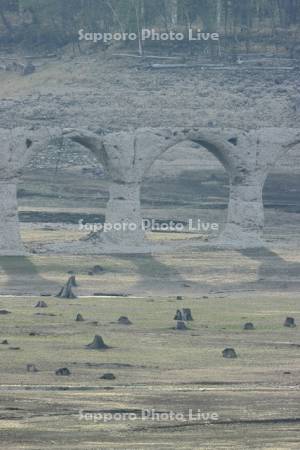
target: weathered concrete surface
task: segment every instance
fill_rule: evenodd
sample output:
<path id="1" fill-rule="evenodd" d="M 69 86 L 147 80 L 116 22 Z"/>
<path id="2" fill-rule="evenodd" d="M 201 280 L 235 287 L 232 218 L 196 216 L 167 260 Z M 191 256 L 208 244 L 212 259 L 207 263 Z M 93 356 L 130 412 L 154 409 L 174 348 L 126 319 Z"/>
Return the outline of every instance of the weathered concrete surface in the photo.
<path id="1" fill-rule="evenodd" d="M 117 229 L 89 236 L 88 240 L 114 246 L 117 251 L 121 251 L 137 249 L 144 251 L 149 250 L 144 237 L 144 232 L 142 228 L 142 221 L 140 201 L 140 191 L 143 178 L 154 162 L 160 155 L 178 143 L 186 140 L 187 130 L 180 131 L 176 130 L 142 128 L 131 132 L 122 132 L 105 135 L 98 135 L 86 130 L 76 130 L 68 129 L 64 131 L 66 137 L 90 149 L 107 171 L 111 181 L 109 201 L 107 205 L 105 222 L 121 229 Z"/>
<path id="2" fill-rule="evenodd" d="M 300 142 L 300 129 L 284 128 L 265 128 L 246 132 L 239 130 L 204 130 L 194 131 L 189 134 L 189 138 L 210 150 L 221 161 L 228 173 L 230 180 L 230 198 L 228 208 L 228 215 L 226 227 L 219 239 L 220 244 L 229 244 L 238 248 L 257 247 L 263 245 L 262 239 L 264 224 L 264 211 L 262 194 L 265 181 L 268 174 L 279 158 Z M 233 137 L 228 138 L 230 132 Z"/>
<path id="3" fill-rule="evenodd" d="M 179 130 L 142 128 L 134 131 L 99 135 L 86 130 L 78 130 L 68 129 L 64 132 L 66 137 L 90 149 L 106 169 L 111 180 L 110 195 L 106 215 L 106 223 L 116 225 L 120 229 L 101 234 L 91 235 L 88 239 L 97 245 L 100 243 L 114 246 L 119 252 L 133 250 L 144 251 L 149 250 L 144 239 L 140 203 L 140 189 L 143 178 L 154 162 L 165 152 L 178 143 L 187 140 L 196 142 L 214 154 L 224 166 L 230 178 L 230 197 L 226 227 L 219 239 L 218 244 L 230 245 L 238 248 L 257 247 L 263 245 L 262 238 L 264 219 L 262 192 L 264 183 L 269 172 L 279 157 L 300 142 L 300 129 L 268 128 L 249 131 L 209 128 Z M 131 224 L 136 225 L 136 229 L 130 229 Z"/>
<path id="4" fill-rule="evenodd" d="M 17 183 L 24 167 L 35 152 L 52 137 L 48 129 L 31 130 L 22 127 L 11 129 L 0 129 L 0 137 L 1 141 L 0 148 L 0 256 L 7 255 L 11 256 L 18 255 L 23 255 L 25 251 L 21 240 L 20 233 L 17 206 Z"/>

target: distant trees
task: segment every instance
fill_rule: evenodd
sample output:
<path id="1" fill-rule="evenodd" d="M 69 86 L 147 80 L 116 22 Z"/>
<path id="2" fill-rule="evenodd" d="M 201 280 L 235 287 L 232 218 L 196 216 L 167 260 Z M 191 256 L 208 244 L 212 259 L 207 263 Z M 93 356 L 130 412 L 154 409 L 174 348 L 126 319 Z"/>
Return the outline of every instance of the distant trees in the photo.
<path id="1" fill-rule="evenodd" d="M 82 28 L 94 32 L 122 31 L 127 32 L 131 31 L 136 32 L 142 27 L 150 28 L 154 27 L 163 30 L 168 30 L 191 27 L 200 27 L 206 31 L 220 31 L 226 36 L 234 36 L 239 32 L 249 33 L 264 29 L 269 30 L 277 27 L 288 28 L 300 23 L 300 0 L 295 0 L 0 0 L 0 34 L 5 34 L 15 38 L 16 34 L 30 42 L 50 42 L 54 45 L 62 45 L 77 38 L 78 30 Z M 18 34 L 20 27 L 23 32 Z"/>

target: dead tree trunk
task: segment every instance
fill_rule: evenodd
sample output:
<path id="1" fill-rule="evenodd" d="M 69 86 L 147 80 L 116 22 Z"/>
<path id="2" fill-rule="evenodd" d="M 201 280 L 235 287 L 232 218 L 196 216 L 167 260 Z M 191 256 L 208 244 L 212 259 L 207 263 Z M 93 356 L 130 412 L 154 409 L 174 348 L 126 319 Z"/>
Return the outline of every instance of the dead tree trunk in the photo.
<path id="1" fill-rule="evenodd" d="M 73 293 L 72 288 L 73 286 L 74 288 L 74 279 L 75 277 L 71 276 L 73 277 L 70 277 L 65 286 L 64 285 L 58 294 L 57 297 L 58 298 L 72 299 L 77 298 L 75 294 Z"/>

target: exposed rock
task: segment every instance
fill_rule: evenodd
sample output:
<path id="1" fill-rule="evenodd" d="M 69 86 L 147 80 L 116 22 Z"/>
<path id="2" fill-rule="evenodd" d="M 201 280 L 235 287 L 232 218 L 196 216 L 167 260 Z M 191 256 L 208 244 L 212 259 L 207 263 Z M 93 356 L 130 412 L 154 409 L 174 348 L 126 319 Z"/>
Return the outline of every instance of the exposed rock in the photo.
<path id="1" fill-rule="evenodd" d="M 9 347 L 9 350 L 20 350 L 20 347 Z"/>
<path id="2" fill-rule="evenodd" d="M 183 300 L 183 297 L 181 296 L 177 296 L 176 299 L 179 300 Z"/>
<path id="3" fill-rule="evenodd" d="M 3 340 L 1 343 L 1 345 L 8 345 L 9 344 L 8 340 Z"/>
<path id="4" fill-rule="evenodd" d="M 55 374 L 58 376 L 70 376 L 71 374 L 70 370 L 67 368 L 60 368 L 55 371 Z"/>
<path id="5" fill-rule="evenodd" d="M 0 310 L 0 315 L 4 315 L 11 314 L 11 312 L 6 310 Z"/>
<path id="6" fill-rule="evenodd" d="M 291 317 L 287 317 L 284 324 L 285 327 L 289 327 L 293 328 L 296 327 L 295 319 Z"/>
<path id="7" fill-rule="evenodd" d="M 86 348 L 91 349 L 95 349 L 104 350 L 109 348 L 104 342 L 101 336 L 97 335 L 95 335 L 93 342 L 89 343 L 91 344 L 86 345 Z"/>
<path id="8" fill-rule="evenodd" d="M 246 330 L 254 330 L 255 328 L 253 323 L 249 322 L 247 322 L 246 324 L 245 322 L 243 329 Z"/>
<path id="9" fill-rule="evenodd" d="M 237 353 L 236 355 L 235 349 L 231 348 L 227 348 L 223 350 L 222 354 L 224 358 L 237 358 Z"/>
<path id="10" fill-rule="evenodd" d="M 128 319 L 129 318 L 125 316 L 122 316 L 118 319 L 118 323 L 122 325 L 132 325 L 132 322 Z"/>

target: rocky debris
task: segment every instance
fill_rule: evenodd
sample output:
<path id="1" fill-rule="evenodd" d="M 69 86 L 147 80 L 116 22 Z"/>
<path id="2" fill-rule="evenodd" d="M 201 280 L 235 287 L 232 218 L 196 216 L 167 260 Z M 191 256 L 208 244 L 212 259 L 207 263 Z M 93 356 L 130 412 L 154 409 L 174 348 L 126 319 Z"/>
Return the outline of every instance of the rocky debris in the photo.
<path id="1" fill-rule="evenodd" d="M 38 370 L 34 364 L 27 364 L 26 368 L 27 372 L 38 372 Z"/>
<path id="2" fill-rule="evenodd" d="M 6 339 L 2 341 L 1 344 L 2 345 L 8 345 L 9 344 L 8 339 L 7 341 Z"/>
<path id="3" fill-rule="evenodd" d="M 60 368 L 56 370 L 55 373 L 58 376 L 70 376 L 71 374 L 70 370 L 67 368 Z"/>
<path id="4" fill-rule="evenodd" d="M 186 330 L 188 329 L 185 323 L 186 322 L 181 321 L 177 321 L 176 328 L 176 330 Z"/>
<path id="5" fill-rule="evenodd" d="M 35 308 L 47 308 L 48 306 L 46 302 L 42 301 L 38 301 L 38 302 L 35 306 Z"/>
<path id="6" fill-rule="evenodd" d="M 77 298 L 75 294 L 73 293 L 72 288 L 73 286 L 74 288 L 74 281 L 75 277 L 73 276 L 71 276 L 68 280 L 66 284 L 62 287 L 60 291 L 57 295 L 56 297 L 59 298 L 69 299 L 73 299 Z"/>
<path id="7" fill-rule="evenodd" d="M 6 310 L 0 310 L 0 315 L 4 315 L 11 314 L 11 312 Z"/>
<path id="8" fill-rule="evenodd" d="M 100 378 L 100 379 L 109 380 L 115 380 L 116 378 L 114 374 L 112 373 L 107 373 L 103 374 Z"/>
<path id="9" fill-rule="evenodd" d="M 174 320 L 181 321 L 193 321 L 191 310 L 190 308 L 184 308 L 181 310 L 177 310 L 176 314 L 174 318 Z"/>
<path id="10" fill-rule="evenodd" d="M 89 343 L 91 344 L 86 345 L 86 348 L 91 349 L 93 349 L 104 350 L 109 348 L 104 342 L 101 336 L 97 335 L 95 335 L 93 342 Z"/>
<path id="11" fill-rule="evenodd" d="M 118 323 L 122 325 L 132 325 L 132 322 L 128 319 L 129 318 L 125 316 L 122 316 L 118 319 Z"/>
<path id="12" fill-rule="evenodd" d="M 296 327 L 295 319 L 291 317 L 287 317 L 285 321 L 284 326 L 287 327 L 293 328 Z"/>
<path id="13" fill-rule="evenodd" d="M 225 359 L 226 358 L 237 358 L 237 355 L 234 348 L 227 348 L 222 351 L 222 354 Z"/>
<path id="14" fill-rule="evenodd" d="M 80 322 L 84 321 L 84 320 L 83 316 L 79 313 L 78 313 L 75 320 L 76 322 Z"/>
<path id="15" fill-rule="evenodd" d="M 245 322 L 243 329 L 246 330 L 254 330 L 255 328 L 253 323 L 249 322 L 247 322 L 246 324 Z"/>

